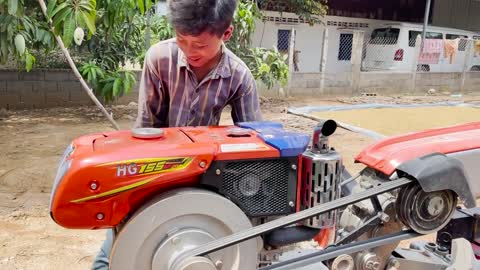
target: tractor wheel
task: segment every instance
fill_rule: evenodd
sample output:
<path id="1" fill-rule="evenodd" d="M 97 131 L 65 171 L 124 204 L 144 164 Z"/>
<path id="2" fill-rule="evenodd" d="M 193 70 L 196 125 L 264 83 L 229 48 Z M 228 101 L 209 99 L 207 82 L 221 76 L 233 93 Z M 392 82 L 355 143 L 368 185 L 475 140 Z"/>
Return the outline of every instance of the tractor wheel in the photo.
<path id="1" fill-rule="evenodd" d="M 119 231 L 115 238 L 110 259 L 110 269 L 115 270 L 139 269 L 146 270 L 178 270 L 199 269 L 206 270 L 229 269 L 235 270 L 256 269 L 257 265 L 257 239 L 252 239 L 209 254 L 203 257 L 191 257 L 178 261 L 179 256 L 186 251 L 200 246 L 214 240 L 252 227 L 251 223 L 242 210 L 229 200 L 215 193 L 199 189 L 182 189 L 167 193 L 153 199 L 134 214 Z"/>

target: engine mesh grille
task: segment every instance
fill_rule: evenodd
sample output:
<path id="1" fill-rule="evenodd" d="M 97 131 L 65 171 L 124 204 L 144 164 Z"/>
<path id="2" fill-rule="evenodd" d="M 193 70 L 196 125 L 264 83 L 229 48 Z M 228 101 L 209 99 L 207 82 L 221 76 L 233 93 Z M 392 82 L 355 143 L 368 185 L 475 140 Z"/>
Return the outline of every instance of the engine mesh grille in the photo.
<path id="1" fill-rule="evenodd" d="M 288 202 L 289 161 L 285 160 L 263 160 L 261 161 L 255 161 L 231 162 L 226 165 L 223 174 L 224 177 L 222 186 L 224 193 L 234 201 L 250 216 L 256 216 L 278 214 L 284 213 L 289 210 Z"/>

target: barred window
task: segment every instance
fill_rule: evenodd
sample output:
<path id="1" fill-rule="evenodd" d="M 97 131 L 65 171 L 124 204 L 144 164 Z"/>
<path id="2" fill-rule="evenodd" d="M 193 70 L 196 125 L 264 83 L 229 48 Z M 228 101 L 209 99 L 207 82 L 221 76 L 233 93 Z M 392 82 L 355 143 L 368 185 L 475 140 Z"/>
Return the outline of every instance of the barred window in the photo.
<path id="1" fill-rule="evenodd" d="M 280 51 L 287 51 L 289 50 L 290 36 L 290 30 L 278 30 L 277 45 L 277 49 Z"/>
<path id="2" fill-rule="evenodd" d="M 338 60 L 341 61 L 349 61 L 351 60 L 352 52 L 353 38 L 353 34 L 348 33 L 347 33 L 340 34 L 339 50 L 338 55 Z"/>

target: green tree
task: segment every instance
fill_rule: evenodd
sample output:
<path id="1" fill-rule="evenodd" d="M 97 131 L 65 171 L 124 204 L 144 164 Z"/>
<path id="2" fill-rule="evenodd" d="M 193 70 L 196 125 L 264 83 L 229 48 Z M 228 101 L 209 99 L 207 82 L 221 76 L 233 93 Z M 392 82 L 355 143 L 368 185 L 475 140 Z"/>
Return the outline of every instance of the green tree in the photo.
<path id="1" fill-rule="evenodd" d="M 95 94 L 107 102 L 129 93 L 135 83 L 135 77 L 132 72 L 124 68 L 127 63 L 142 63 L 146 49 L 145 42 L 146 31 L 151 31 L 153 42 L 170 38 L 175 34 L 166 17 L 144 16 L 152 11 L 152 6 L 157 0 L 0 0 L 0 64 L 13 58 L 24 66 L 28 72 L 33 68 L 38 57 L 53 52 L 64 50 L 59 46 L 60 42 L 77 56 L 74 66 L 79 66 L 79 73 L 92 87 Z M 255 29 L 255 20 L 263 18 L 257 4 L 261 6 L 275 1 L 263 1 L 241 0 L 234 19 L 235 32 L 227 46 L 247 63 L 256 78 L 270 88 L 277 83 L 285 85 L 288 79 L 288 67 L 285 57 L 276 51 L 259 48 L 251 49 L 252 36 Z M 287 3 L 292 11 L 306 18 L 316 18 L 316 15 L 324 15 L 325 5 L 321 2 L 310 0 L 281 0 L 278 2 Z M 46 16 L 44 16 L 39 4 L 46 2 Z M 61 42 L 56 41 L 58 36 Z"/>
<path id="2" fill-rule="evenodd" d="M 255 19 L 262 19 L 262 15 L 255 2 L 246 0 L 248 1 L 240 1 L 237 11 L 234 18 L 234 31 L 232 37 L 226 44 L 228 48 L 242 59 L 251 70 L 254 77 L 264 83 L 268 89 L 272 88 L 277 82 L 282 86 L 286 85 L 288 81 L 289 67 L 286 61 L 287 56 L 284 56 L 274 49 L 256 48 L 251 48 L 252 37 L 255 29 Z"/>
<path id="3" fill-rule="evenodd" d="M 135 63 L 139 54 L 144 49 L 144 39 L 142 35 L 145 27 L 144 13 L 151 9 L 154 2 L 141 0 L 45 0 L 46 2 L 34 0 L 0 0 L 0 64 L 13 59 L 23 64 L 27 71 L 31 70 L 36 60 L 34 51 L 39 55 L 61 50 L 55 39 L 59 35 L 65 48 L 84 56 L 76 65 L 80 66 L 80 71 L 83 76 L 93 87 L 94 92 L 106 101 L 110 101 L 129 92 L 135 83 L 135 77 L 132 72 L 123 68 L 127 61 Z M 42 12 L 39 3 L 46 4 L 46 15 Z"/>
<path id="4" fill-rule="evenodd" d="M 258 0 L 258 3 L 261 9 L 283 12 L 289 12 L 297 14 L 301 18 L 307 21 L 312 25 L 316 23 L 320 23 L 320 18 L 326 15 L 328 10 L 327 0 Z"/>

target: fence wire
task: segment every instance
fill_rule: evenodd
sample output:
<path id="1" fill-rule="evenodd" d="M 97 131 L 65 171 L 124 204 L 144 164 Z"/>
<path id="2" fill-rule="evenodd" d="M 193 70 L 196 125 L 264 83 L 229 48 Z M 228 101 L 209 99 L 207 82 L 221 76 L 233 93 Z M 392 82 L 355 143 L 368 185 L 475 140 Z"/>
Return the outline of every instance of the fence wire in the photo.
<path id="1" fill-rule="evenodd" d="M 362 71 L 420 72 L 449 72 L 480 71 L 480 40 L 476 40 L 463 38 L 447 39 L 439 37 L 431 37 L 426 39 L 422 48 L 422 41 L 419 35 L 410 35 L 408 39 L 403 42 L 397 36 L 372 34 L 371 36 L 367 36 L 363 45 L 362 58 Z"/>
<path id="2" fill-rule="evenodd" d="M 402 33 L 400 29 L 390 28 L 380 28 L 366 34 L 361 30 L 348 29 L 325 32 L 321 40 L 312 41 L 303 35 L 300 39 L 296 37 L 296 31 L 293 26 L 291 29 L 280 29 L 275 33 L 277 37 L 276 46 L 279 52 L 288 56 L 288 60 L 292 77 L 289 87 L 301 89 L 307 92 L 311 89 L 320 89 L 324 92 L 358 93 L 387 91 L 392 92 L 421 92 L 436 89 L 440 92 L 455 92 L 474 89 L 480 82 L 480 40 L 469 39 L 464 36 L 442 33 L 427 32 L 426 39 L 422 41 L 422 32 L 410 30 Z"/>
<path id="3" fill-rule="evenodd" d="M 480 40 L 469 39 L 456 35 L 436 35 L 432 33 L 428 34 L 425 40 L 421 40 L 421 32 L 410 31 L 408 39 L 403 39 L 395 32 L 390 30 L 380 31 L 365 36 L 362 52 L 361 72 L 365 73 L 372 72 L 392 74 L 392 82 L 397 78 L 402 81 L 404 87 L 412 91 L 443 92 L 452 92 L 473 91 L 480 81 Z"/>
<path id="4" fill-rule="evenodd" d="M 374 37 L 366 37 L 363 45 L 362 58 L 362 71 L 379 71 L 383 70 L 387 71 L 389 70 L 391 71 L 395 69 L 395 66 L 404 60 L 405 50 L 398 48 L 394 45 L 398 43 L 398 38 L 385 36 L 380 37 L 376 36 Z M 404 66 L 403 68 L 405 69 L 408 67 Z"/>

